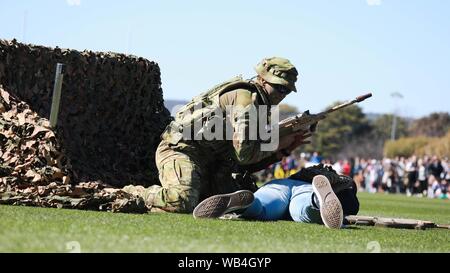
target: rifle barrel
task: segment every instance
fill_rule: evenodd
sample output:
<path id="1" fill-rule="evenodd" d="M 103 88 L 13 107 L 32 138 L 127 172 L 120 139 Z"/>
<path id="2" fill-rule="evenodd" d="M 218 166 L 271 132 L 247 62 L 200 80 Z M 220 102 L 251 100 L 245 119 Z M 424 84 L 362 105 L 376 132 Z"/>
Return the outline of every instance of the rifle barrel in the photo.
<path id="1" fill-rule="evenodd" d="M 361 102 L 368 98 L 372 97 L 372 93 L 369 93 L 358 97 L 354 100 L 356 100 L 356 102 Z"/>
<path id="2" fill-rule="evenodd" d="M 363 95 L 359 96 L 355 99 L 341 104 L 333 107 L 325 112 L 325 114 L 331 113 L 337 110 L 341 109 L 350 105 L 364 101 L 366 99 L 371 97 L 372 95 L 372 93 L 370 93 Z"/>

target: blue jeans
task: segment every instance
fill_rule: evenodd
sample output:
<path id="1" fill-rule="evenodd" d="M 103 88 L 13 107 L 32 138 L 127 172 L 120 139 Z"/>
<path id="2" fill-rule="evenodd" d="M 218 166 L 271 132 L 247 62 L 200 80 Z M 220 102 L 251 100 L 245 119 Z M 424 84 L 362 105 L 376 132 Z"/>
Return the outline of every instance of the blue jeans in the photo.
<path id="1" fill-rule="evenodd" d="M 314 204 L 312 199 L 314 198 L 312 184 L 310 183 L 297 180 L 287 179 L 281 179 L 277 180 L 274 180 L 266 184 L 256 191 L 254 195 L 255 199 L 251 206 L 245 210 L 241 217 L 248 219 L 275 221 L 273 220 L 291 219 L 297 222 L 322 224 L 322 222 L 319 209 Z"/>

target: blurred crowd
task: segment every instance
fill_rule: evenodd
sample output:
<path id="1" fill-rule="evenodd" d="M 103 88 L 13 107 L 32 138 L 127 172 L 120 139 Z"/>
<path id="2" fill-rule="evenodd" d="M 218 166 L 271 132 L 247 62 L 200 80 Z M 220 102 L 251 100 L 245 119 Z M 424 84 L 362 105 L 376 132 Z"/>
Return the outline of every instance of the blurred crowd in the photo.
<path id="1" fill-rule="evenodd" d="M 271 165 L 270 167 L 260 173 L 260 177 L 262 181 L 286 178 L 295 173 L 303 167 L 307 167 L 321 163 L 332 166 L 337 173 L 353 177 L 360 191 L 366 191 L 372 193 L 378 192 L 391 193 L 399 193 L 413 196 L 446 199 L 450 199 L 450 166 L 448 157 L 440 158 L 436 156 L 426 156 L 422 157 L 412 156 L 408 158 L 402 157 L 377 159 L 367 158 L 356 158 L 344 159 L 333 162 L 321 156 L 316 152 L 311 154 L 303 153 L 283 158 L 279 163 Z"/>

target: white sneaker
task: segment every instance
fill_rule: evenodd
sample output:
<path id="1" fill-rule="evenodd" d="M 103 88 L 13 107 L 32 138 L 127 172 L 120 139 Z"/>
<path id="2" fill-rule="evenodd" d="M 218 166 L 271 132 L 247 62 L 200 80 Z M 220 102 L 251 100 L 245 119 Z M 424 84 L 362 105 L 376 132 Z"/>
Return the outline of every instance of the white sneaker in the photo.
<path id="1" fill-rule="evenodd" d="M 247 208 L 251 205 L 254 199 L 254 196 L 252 192 L 247 190 L 241 190 L 233 193 L 216 195 L 207 198 L 198 204 L 194 210 L 193 213 L 194 218 L 219 218 L 224 215 L 231 212 Z"/>
<path id="2" fill-rule="evenodd" d="M 313 179 L 312 183 L 314 192 L 319 202 L 321 217 L 323 222 L 326 227 L 331 228 L 338 229 L 342 227 L 343 221 L 343 211 L 342 206 L 338 198 L 332 189 L 329 181 L 326 176 L 322 175 L 316 175 Z"/>

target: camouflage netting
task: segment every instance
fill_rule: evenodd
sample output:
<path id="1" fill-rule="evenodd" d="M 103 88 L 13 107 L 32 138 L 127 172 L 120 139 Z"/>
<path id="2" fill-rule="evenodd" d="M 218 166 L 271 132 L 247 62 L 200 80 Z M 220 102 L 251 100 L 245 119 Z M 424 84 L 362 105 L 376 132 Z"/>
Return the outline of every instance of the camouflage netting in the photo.
<path id="1" fill-rule="evenodd" d="M 101 181 L 72 183 L 73 179 L 72 167 L 70 161 L 66 156 L 61 140 L 56 137 L 55 132 L 50 128 L 48 119 L 38 117 L 37 113 L 31 110 L 28 104 L 11 95 L 0 86 L 0 188 L 0 204 L 25 205 L 48 207 L 69 208 L 142 213 L 148 211 L 143 200 L 121 191 L 114 189 Z"/>
<path id="2" fill-rule="evenodd" d="M 130 184 L 150 185 L 158 183 L 154 156 L 161 132 L 169 121 L 170 115 L 163 105 L 159 68 L 157 64 L 141 58 L 110 53 L 81 52 L 26 45 L 11 41 L 0 40 L 0 204 L 14 204 L 130 212 L 146 212 L 144 201 L 114 188 Z M 57 130 L 50 129 L 48 118 L 50 114 L 55 68 L 58 62 L 66 64 Z"/>
<path id="3" fill-rule="evenodd" d="M 57 62 L 66 64 L 58 122 L 57 134 L 64 144 L 65 156 L 70 159 L 73 176 L 73 183 L 89 181 L 101 181 L 117 187 L 132 184 L 137 184 L 146 186 L 158 183 L 156 167 L 154 161 L 154 154 L 159 141 L 160 134 L 169 121 L 170 114 L 163 104 L 159 65 L 142 58 L 112 53 L 96 53 L 89 51 L 79 51 L 28 45 L 10 41 L 0 40 L 0 82 L 6 90 L 19 99 L 29 104 L 31 109 L 37 112 L 39 117 L 49 118 L 53 89 L 55 70 Z"/>

